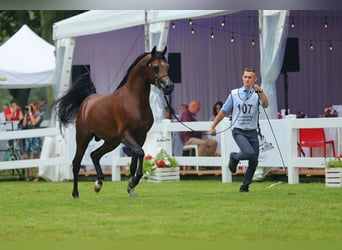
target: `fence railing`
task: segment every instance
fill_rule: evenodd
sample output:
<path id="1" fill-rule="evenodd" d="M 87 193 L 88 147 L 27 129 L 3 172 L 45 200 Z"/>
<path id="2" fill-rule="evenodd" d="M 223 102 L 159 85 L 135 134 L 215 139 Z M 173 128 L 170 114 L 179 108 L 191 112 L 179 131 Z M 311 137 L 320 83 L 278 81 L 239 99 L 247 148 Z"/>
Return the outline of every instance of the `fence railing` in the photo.
<path id="1" fill-rule="evenodd" d="M 294 184 L 299 183 L 299 174 L 298 170 L 300 167 L 315 168 L 323 168 L 326 161 L 332 158 L 316 157 L 299 157 L 297 149 L 298 128 L 334 128 L 337 132 L 336 149 L 338 155 L 340 154 L 342 129 L 342 118 L 318 118 L 296 119 L 290 116 L 286 119 L 276 120 L 261 120 L 260 123 L 261 130 L 264 137 L 260 144 L 259 167 L 286 167 L 288 171 L 288 184 Z M 18 169 L 32 167 L 44 168 L 45 166 L 54 167 L 57 176 L 63 171 L 68 173 L 64 176 L 70 176 L 71 166 L 70 156 L 74 150 L 74 136 L 68 134 L 68 129 L 65 134 L 61 135 L 58 127 L 52 128 L 46 128 L 27 130 L 5 131 L 0 131 L 0 140 L 8 141 L 14 139 L 20 139 L 32 137 L 44 137 L 43 152 L 40 159 L 5 161 L 0 161 L 0 170 L 9 169 Z M 232 176 L 228 168 L 229 153 L 238 150 L 229 129 L 230 122 L 226 117 L 217 127 L 218 132 L 223 131 L 219 135 L 220 150 L 221 156 L 216 157 L 174 156 L 178 163 L 185 166 L 194 165 L 209 167 L 221 167 L 222 173 L 222 183 L 232 182 Z M 163 122 L 155 123 L 149 132 L 148 136 L 154 133 L 157 133 L 166 140 L 164 146 L 168 154 L 172 155 L 172 133 L 190 130 L 180 123 L 167 121 L 169 122 Z M 120 166 L 127 166 L 132 158 L 120 156 L 120 149 L 118 148 L 106 156 L 112 168 L 112 181 L 118 181 L 121 177 Z M 208 132 L 211 124 L 209 121 L 188 122 L 184 124 L 194 130 Z M 247 165 L 247 161 L 242 161 L 240 165 Z"/>
<path id="2" fill-rule="evenodd" d="M 18 169 L 34 167 L 38 167 L 56 165 L 66 165 L 67 161 L 66 154 L 62 152 L 60 153 L 56 153 L 50 157 L 44 154 L 38 159 L 20 160 L 4 161 L 0 161 L 0 170 L 13 169 Z M 37 137 L 47 138 L 48 137 L 54 137 L 54 140 L 51 140 L 55 143 L 63 143 L 63 139 L 60 132 L 60 129 L 56 127 L 52 128 L 48 128 L 30 129 L 23 130 L 5 131 L 0 131 L 0 140 L 2 141 L 17 140 L 26 138 Z M 43 147 L 51 147 L 51 145 L 47 145 L 44 141 Z"/>

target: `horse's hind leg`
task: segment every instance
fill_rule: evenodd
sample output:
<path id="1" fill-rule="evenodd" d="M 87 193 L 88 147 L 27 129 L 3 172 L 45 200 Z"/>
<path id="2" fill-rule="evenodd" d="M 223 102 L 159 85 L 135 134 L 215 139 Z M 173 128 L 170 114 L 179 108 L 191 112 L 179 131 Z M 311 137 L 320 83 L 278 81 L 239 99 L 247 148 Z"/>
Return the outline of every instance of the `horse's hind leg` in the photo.
<path id="1" fill-rule="evenodd" d="M 92 137 L 93 136 L 89 136 L 85 138 L 81 138 L 84 140 L 80 140 L 80 136 L 78 133 L 76 136 L 76 145 L 77 143 L 76 152 L 74 158 L 72 162 L 73 168 L 73 178 L 74 176 L 73 184 L 73 188 L 72 195 L 75 199 L 78 198 L 79 198 L 78 185 L 78 177 L 81 166 L 81 161 L 88 145 Z"/>
<path id="2" fill-rule="evenodd" d="M 91 153 L 91 158 L 92 160 L 97 173 L 97 179 L 95 183 L 94 184 L 94 190 L 95 192 L 99 192 L 101 189 L 103 184 L 104 178 L 104 177 L 102 169 L 100 165 L 100 160 L 103 155 L 111 151 L 117 147 L 120 143 L 120 142 L 111 143 L 107 142 L 103 142 L 105 143 L 100 147 Z"/>

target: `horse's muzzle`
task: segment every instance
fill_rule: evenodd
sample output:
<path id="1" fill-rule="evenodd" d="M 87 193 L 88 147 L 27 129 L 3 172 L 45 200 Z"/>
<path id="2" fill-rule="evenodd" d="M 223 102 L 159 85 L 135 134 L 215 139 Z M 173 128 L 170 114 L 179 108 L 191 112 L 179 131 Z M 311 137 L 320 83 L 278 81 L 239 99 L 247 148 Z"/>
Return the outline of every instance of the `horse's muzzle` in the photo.
<path id="1" fill-rule="evenodd" d="M 169 80 L 168 81 L 167 80 L 163 89 L 164 95 L 169 95 L 173 92 L 174 86 L 173 82 Z"/>

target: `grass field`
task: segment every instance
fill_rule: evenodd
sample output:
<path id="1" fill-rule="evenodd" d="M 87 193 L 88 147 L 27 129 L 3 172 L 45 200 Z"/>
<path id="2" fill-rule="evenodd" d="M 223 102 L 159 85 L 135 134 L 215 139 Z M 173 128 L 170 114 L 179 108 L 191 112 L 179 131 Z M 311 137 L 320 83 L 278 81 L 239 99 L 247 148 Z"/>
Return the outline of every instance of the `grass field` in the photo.
<path id="1" fill-rule="evenodd" d="M 269 189 L 270 182 L 252 183 L 249 193 L 238 193 L 240 182 L 236 182 L 224 184 L 216 180 L 183 180 L 178 182 L 164 183 L 141 182 L 136 189 L 139 198 L 131 199 L 126 191 L 127 182 L 105 182 L 101 193 L 93 193 L 93 182 L 85 181 L 79 183 L 80 199 L 74 200 L 71 196 L 72 182 L 64 183 L 1 181 L 0 210 L 0 240 L 55 240 L 59 241 L 70 240 L 117 240 L 124 241 L 132 239 L 137 240 L 202 240 L 206 241 L 227 240 L 340 240 L 342 236 L 342 188 L 326 188 L 324 183 L 303 183 L 296 185 L 281 184 Z"/>

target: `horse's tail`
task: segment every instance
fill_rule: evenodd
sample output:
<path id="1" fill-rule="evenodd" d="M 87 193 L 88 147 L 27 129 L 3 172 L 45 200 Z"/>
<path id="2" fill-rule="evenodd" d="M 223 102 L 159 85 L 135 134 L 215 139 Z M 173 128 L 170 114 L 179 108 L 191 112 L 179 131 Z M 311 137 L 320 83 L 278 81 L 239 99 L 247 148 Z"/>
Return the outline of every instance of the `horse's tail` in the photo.
<path id="1" fill-rule="evenodd" d="M 57 115 L 62 125 L 66 125 L 74 121 L 77 115 L 78 110 L 83 100 L 90 95 L 96 93 L 96 89 L 91 79 L 90 78 L 89 73 L 85 73 L 75 82 L 72 85 L 69 89 L 63 96 L 56 100 L 55 105 L 57 109 Z"/>

